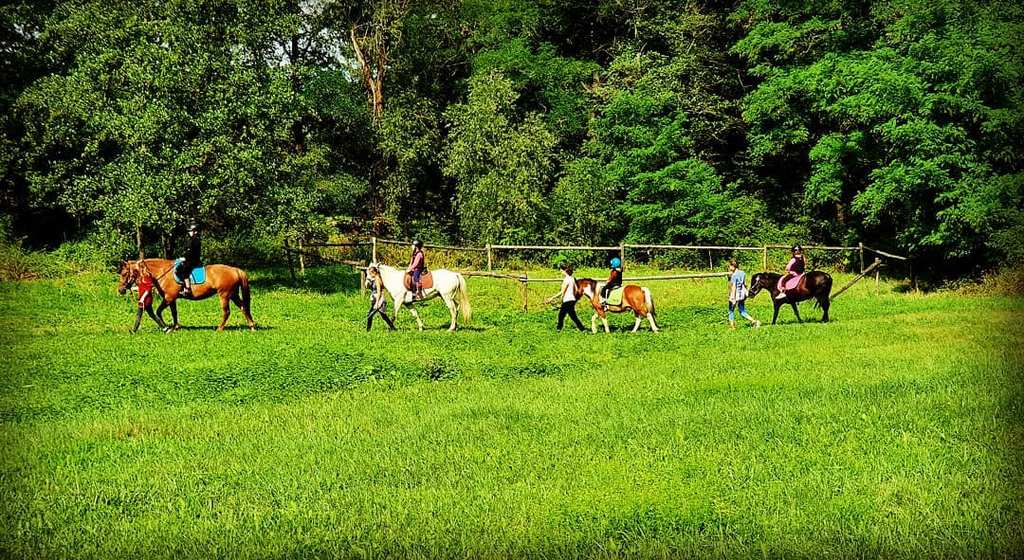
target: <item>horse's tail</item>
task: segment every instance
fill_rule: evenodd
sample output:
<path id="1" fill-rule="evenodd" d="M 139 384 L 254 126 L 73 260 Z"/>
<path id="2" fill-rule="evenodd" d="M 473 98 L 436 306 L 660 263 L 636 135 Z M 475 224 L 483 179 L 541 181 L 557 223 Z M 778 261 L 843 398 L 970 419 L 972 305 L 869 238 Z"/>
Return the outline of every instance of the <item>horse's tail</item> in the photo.
<path id="1" fill-rule="evenodd" d="M 830 274 L 822 272 L 823 278 L 820 296 L 822 296 L 827 300 L 829 297 L 831 292 L 833 280 Z M 815 297 L 813 306 L 816 308 L 821 308 L 819 297 Z"/>
<path id="2" fill-rule="evenodd" d="M 244 310 L 251 313 L 251 309 L 250 305 L 251 301 L 251 294 L 247 274 L 243 269 L 239 269 L 239 289 L 242 302 L 242 306 Z"/>
<path id="3" fill-rule="evenodd" d="M 649 314 L 656 319 L 656 311 L 655 306 L 652 295 L 650 289 L 645 287 L 643 290 L 645 298 L 645 304 L 647 308 Z"/>
<path id="4" fill-rule="evenodd" d="M 463 275 L 456 273 L 458 283 L 459 309 L 464 322 L 469 323 L 472 319 L 472 309 L 468 297 L 468 293 L 466 283 Z"/>

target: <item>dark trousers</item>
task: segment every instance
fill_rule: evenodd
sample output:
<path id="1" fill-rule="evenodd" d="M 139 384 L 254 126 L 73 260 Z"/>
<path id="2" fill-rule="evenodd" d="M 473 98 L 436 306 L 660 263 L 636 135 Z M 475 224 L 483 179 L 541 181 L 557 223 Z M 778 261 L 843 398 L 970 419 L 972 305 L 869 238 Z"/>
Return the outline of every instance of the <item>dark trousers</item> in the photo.
<path id="1" fill-rule="evenodd" d="M 601 299 L 607 300 L 609 293 L 622 285 L 621 280 L 609 283 L 608 283 L 603 286 L 600 292 Z"/>
<path id="2" fill-rule="evenodd" d="M 183 282 L 190 280 L 190 277 L 192 270 L 200 266 L 200 262 L 196 261 L 191 261 L 186 259 L 179 264 L 176 269 L 175 274 Z"/>
<path id="3" fill-rule="evenodd" d="M 568 316 L 575 324 L 578 330 L 582 331 L 586 330 L 583 324 L 582 324 L 575 311 L 576 301 L 571 301 L 567 302 L 562 302 L 558 315 L 557 330 L 561 331 L 563 327 L 565 317 Z"/>
<path id="4" fill-rule="evenodd" d="M 162 320 L 155 313 L 151 304 L 148 304 L 143 307 L 138 307 L 136 315 L 134 325 L 131 330 L 132 334 L 139 329 L 144 310 L 158 325 L 162 330 L 166 326 Z"/>
<path id="5" fill-rule="evenodd" d="M 393 322 L 388 316 L 385 311 L 385 306 L 383 301 L 379 306 L 376 301 L 371 301 L 371 306 L 367 316 L 367 331 L 371 331 L 374 315 L 379 314 L 387 324 L 390 330 L 395 330 Z"/>

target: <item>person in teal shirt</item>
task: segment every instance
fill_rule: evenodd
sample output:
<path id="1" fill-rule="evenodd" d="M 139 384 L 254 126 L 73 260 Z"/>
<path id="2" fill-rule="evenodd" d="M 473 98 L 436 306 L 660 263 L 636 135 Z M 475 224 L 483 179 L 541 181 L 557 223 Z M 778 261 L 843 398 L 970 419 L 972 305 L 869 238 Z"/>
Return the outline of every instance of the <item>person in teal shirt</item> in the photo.
<path id="1" fill-rule="evenodd" d="M 735 259 L 731 259 L 729 263 L 729 297 L 728 316 L 730 329 L 735 330 L 736 326 L 735 319 L 735 311 L 737 308 L 741 316 L 749 321 L 756 327 L 760 327 L 760 322 L 751 317 L 747 312 L 745 308 L 745 300 L 747 296 L 746 273 L 738 268 L 738 263 Z"/>

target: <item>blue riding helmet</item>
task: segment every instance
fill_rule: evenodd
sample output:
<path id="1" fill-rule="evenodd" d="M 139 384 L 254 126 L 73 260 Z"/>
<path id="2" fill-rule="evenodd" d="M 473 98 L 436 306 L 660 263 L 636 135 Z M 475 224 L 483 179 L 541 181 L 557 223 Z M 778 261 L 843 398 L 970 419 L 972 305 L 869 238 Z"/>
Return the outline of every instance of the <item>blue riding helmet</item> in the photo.
<path id="1" fill-rule="evenodd" d="M 613 268 L 617 268 L 621 266 L 621 262 L 620 258 L 616 257 L 615 257 L 611 259 L 610 263 Z"/>

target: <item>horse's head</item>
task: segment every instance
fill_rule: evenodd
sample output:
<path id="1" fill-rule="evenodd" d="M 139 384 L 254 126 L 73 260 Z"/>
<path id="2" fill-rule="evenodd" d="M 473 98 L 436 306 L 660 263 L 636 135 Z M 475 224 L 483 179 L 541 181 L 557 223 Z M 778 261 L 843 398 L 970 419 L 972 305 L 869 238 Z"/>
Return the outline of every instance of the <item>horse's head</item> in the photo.
<path id="1" fill-rule="evenodd" d="M 575 298 L 580 299 L 583 295 L 588 299 L 592 299 L 595 292 L 596 280 L 589 278 L 582 278 L 576 280 L 576 289 Z"/>
<path id="2" fill-rule="evenodd" d="M 751 277 L 750 288 L 747 295 L 748 299 L 752 299 L 763 289 L 770 289 L 770 281 L 768 278 L 766 273 L 756 273 Z"/>
<path id="3" fill-rule="evenodd" d="M 119 280 L 117 290 L 118 294 L 122 295 L 138 280 L 139 274 L 139 267 L 132 261 L 126 260 L 122 262 L 119 273 Z"/>

